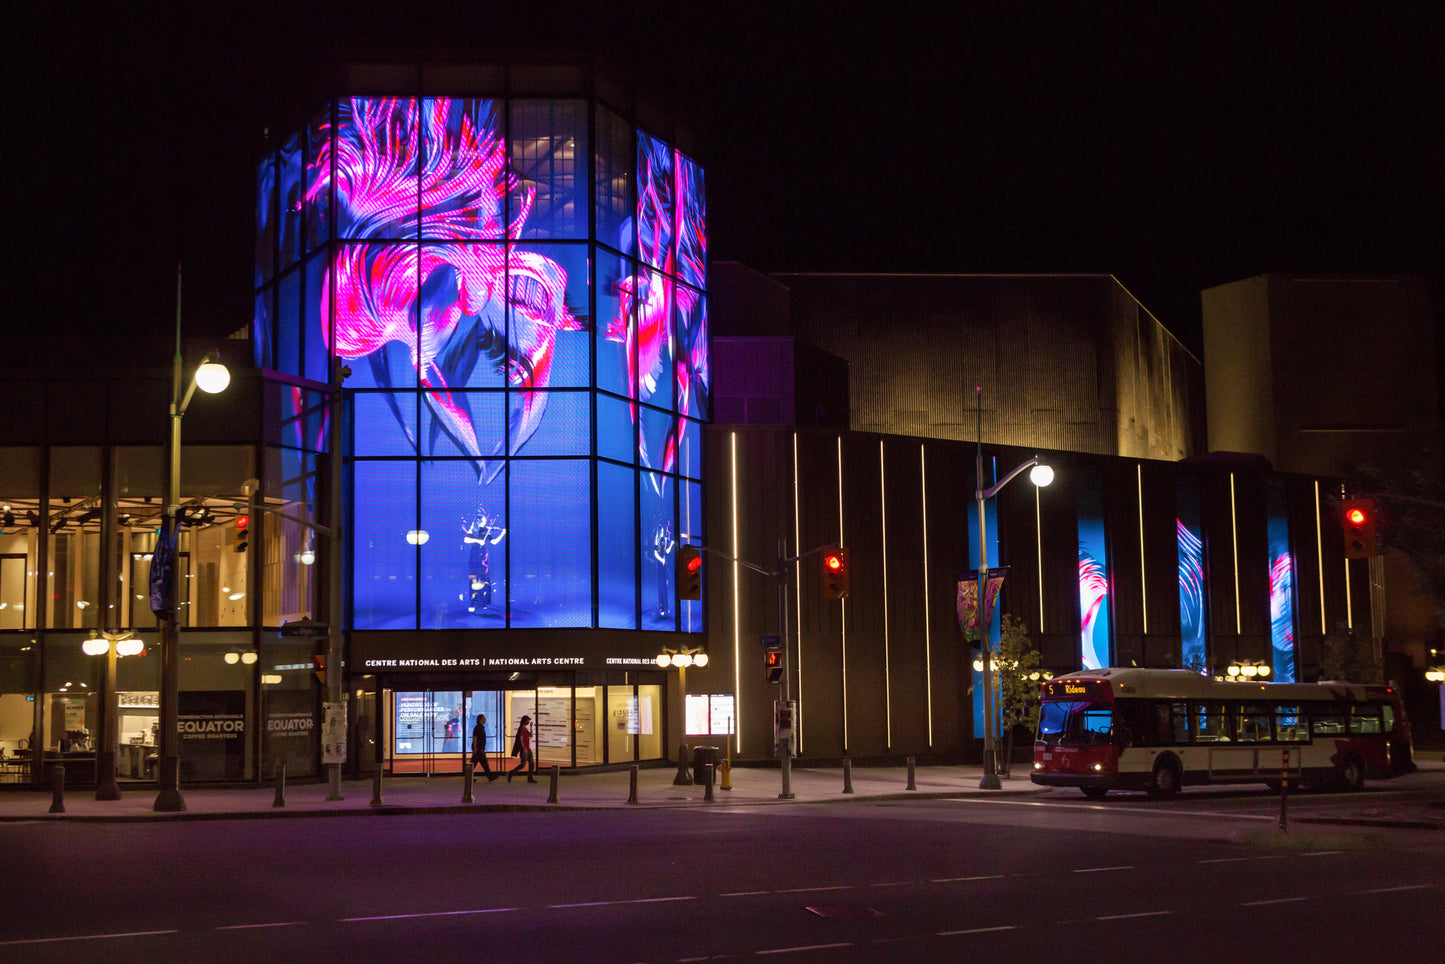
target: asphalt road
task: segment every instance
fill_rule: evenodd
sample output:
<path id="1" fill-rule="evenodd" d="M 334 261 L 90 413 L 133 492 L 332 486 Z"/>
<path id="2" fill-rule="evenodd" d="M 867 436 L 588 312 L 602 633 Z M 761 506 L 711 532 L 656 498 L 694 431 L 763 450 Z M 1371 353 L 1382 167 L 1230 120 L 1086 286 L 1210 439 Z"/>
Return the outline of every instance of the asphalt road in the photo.
<path id="1" fill-rule="evenodd" d="M 1187 794 L 1165 806 L 1103 805 L 1059 793 L 1048 798 L 935 800 L 635 811 L 419 815 L 350 819 L 211 821 L 161 824 L 13 823 L 0 825 L 7 870 L 0 891 L 0 960 L 41 961 L 655 961 L 780 958 L 791 960 L 1084 960 L 1102 957 L 1178 961 L 1438 961 L 1445 890 L 1445 833 L 1311 825 L 1280 835 L 1249 796 Z"/>

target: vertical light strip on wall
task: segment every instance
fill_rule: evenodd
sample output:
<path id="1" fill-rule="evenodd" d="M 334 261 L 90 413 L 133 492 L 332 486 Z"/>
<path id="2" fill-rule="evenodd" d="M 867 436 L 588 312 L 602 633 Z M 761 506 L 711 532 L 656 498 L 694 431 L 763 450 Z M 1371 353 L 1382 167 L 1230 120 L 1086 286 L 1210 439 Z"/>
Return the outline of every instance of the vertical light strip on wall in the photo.
<path id="1" fill-rule="evenodd" d="M 1238 544 L 1235 485 L 1235 475 L 1231 472 L 1230 479 L 1232 550 L 1233 556 L 1234 601 L 1236 613 L 1236 635 L 1242 633 L 1242 621 L 1240 600 L 1239 581 Z"/>
<path id="2" fill-rule="evenodd" d="M 1035 498 L 1036 546 L 1036 565 L 1038 581 L 1039 614 L 1038 631 L 1041 636 L 1045 632 L 1044 623 L 1045 606 L 1042 555 L 1042 528 L 1040 498 L 1039 492 L 1040 486 L 1033 486 Z"/>
<path id="3" fill-rule="evenodd" d="M 1140 551 L 1140 570 L 1143 629 L 1143 633 L 1147 635 L 1149 631 L 1148 623 L 1147 596 L 1147 564 L 1145 552 L 1144 515 L 1144 504 L 1142 486 L 1142 463 L 1136 463 L 1136 475 L 1138 498 L 1139 531 Z"/>
<path id="4" fill-rule="evenodd" d="M 1327 622 L 1322 543 L 1322 519 L 1319 486 L 1319 480 L 1314 480 L 1315 516 L 1317 544 L 1317 565 L 1320 600 L 1321 634 L 1328 635 Z"/>
<path id="5" fill-rule="evenodd" d="M 891 677 L 889 653 L 888 554 L 887 525 L 887 512 L 884 445 L 881 438 L 879 444 L 880 498 L 881 535 L 882 539 L 881 565 L 882 569 L 882 594 L 884 625 L 884 663 L 886 748 L 891 749 L 892 745 L 891 728 Z"/>
<path id="6" fill-rule="evenodd" d="M 842 703 L 843 749 L 847 751 L 849 744 L 849 734 L 847 705 L 847 680 L 846 597 L 840 601 L 841 656 L 842 678 Z M 838 489 L 838 527 L 840 548 L 845 544 L 843 526 L 843 479 L 842 456 L 842 439 L 840 434 L 837 440 L 836 452 Z"/>
<path id="7" fill-rule="evenodd" d="M 800 599 L 801 587 L 801 565 L 794 565 L 794 594 L 795 636 L 798 656 L 796 680 L 797 684 L 796 695 L 797 707 L 795 715 L 796 731 L 799 754 L 804 752 L 804 726 L 802 628 Z M 798 451 L 798 437 L 795 431 L 792 437 L 792 460 L 794 497 L 793 511 L 794 515 L 793 554 L 798 555 L 800 539 L 800 488 Z"/>
<path id="8" fill-rule="evenodd" d="M 731 554 L 733 558 L 733 601 L 735 700 L 734 741 L 736 750 L 741 754 L 740 673 L 741 669 L 740 596 L 740 581 L 741 571 L 737 560 L 740 555 L 738 539 L 738 486 L 736 445 L 737 437 L 735 432 L 730 434 L 731 468 Z"/>
<path id="9" fill-rule="evenodd" d="M 928 522 L 928 514 L 926 492 L 926 466 L 925 447 L 920 443 L 920 472 L 921 486 L 922 526 L 923 584 L 924 603 L 923 608 L 925 627 L 925 686 L 928 747 L 933 747 L 933 725 L 931 683 L 931 636 L 930 613 L 928 590 L 929 585 Z"/>
<path id="10" fill-rule="evenodd" d="M 1350 561 L 1347 557 L 1343 562 L 1345 579 L 1346 621 L 1346 629 L 1354 630 L 1353 615 L 1353 607 L 1351 583 L 1351 572 Z M 1341 499 L 1346 493 L 1342 484 L 1338 494 Z"/>

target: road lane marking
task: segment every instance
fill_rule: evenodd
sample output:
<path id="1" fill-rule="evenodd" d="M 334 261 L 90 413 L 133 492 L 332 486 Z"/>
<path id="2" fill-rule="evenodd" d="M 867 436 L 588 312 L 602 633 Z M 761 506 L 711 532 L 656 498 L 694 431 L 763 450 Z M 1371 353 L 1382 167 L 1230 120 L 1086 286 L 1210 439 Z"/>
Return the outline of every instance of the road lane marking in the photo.
<path id="1" fill-rule="evenodd" d="M 1119 920 L 1148 917 L 1166 916 L 1173 913 L 1169 910 L 1133 913 L 1127 914 L 1099 916 L 1093 919 L 1097 921 L 1104 921 Z"/>
<path id="2" fill-rule="evenodd" d="M 227 930 L 250 929 L 293 926 L 298 926 L 307 924 L 310 922 L 302 921 L 290 921 L 288 922 L 277 922 L 233 925 L 219 926 L 214 929 L 223 931 Z"/>
<path id="3" fill-rule="evenodd" d="M 892 882 L 879 882 L 868 885 L 874 887 L 882 887 L 905 886 L 913 884 L 913 881 L 896 881 Z"/>
<path id="4" fill-rule="evenodd" d="M 928 883 L 967 882 L 984 880 L 1003 879 L 1003 875 L 983 875 L 976 876 L 949 878 L 942 878 L 930 879 Z"/>
<path id="5" fill-rule="evenodd" d="M 1232 811 L 1203 811 L 1149 808 L 1125 811 L 1106 804 L 1070 803 L 981 798 L 945 798 L 941 802 L 960 805 L 989 805 L 1081 810 L 1135 816 L 1198 816 L 1260 821 L 1276 821 L 1278 816 L 1237 813 Z"/>
<path id="6" fill-rule="evenodd" d="M 89 940 L 97 940 L 173 934 L 180 933 L 175 929 L 81 935 L 61 937 L 24 939 L 0 941 L 0 946 L 8 946 L 65 942 Z"/>
<path id="7" fill-rule="evenodd" d="M 1376 894 L 1429 889 L 1433 889 L 1435 885 L 1425 884 L 1409 885 L 1381 888 L 1359 891 L 1355 893 L 1359 894 Z"/>
<path id="8" fill-rule="evenodd" d="M 773 892 L 766 890 L 758 890 L 760 891 L 736 892 L 723 893 L 718 895 L 720 897 L 759 896 L 766 895 Z"/>
<path id="9" fill-rule="evenodd" d="M 1303 856 L 1311 856 L 1334 855 L 1340 854 L 1344 851 L 1336 850 L 1326 850 L 1324 851 L 1305 852 L 1300 855 Z"/>
<path id="10" fill-rule="evenodd" d="M 560 909 L 607 906 L 672 902 L 698 900 L 696 896 L 673 896 L 671 897 L 663 897 L 639 899 L 612 900 L 588 902 L 570 903 L 546 905 L 549 909 Z"/>
<path id="11" fill-rule="evenodd" d="M 771 949 L 755 951 L 756 955 L 769 955 L 848 947 L 853 946 L 851 942 L 840 942 L 836 943 L 802 946 Z"/>
<path id="12" fill-rule="evenodd" d="M 1224 858 L 1202 859 L 1196 862 L 1202 864 L 1210 864 L 1234 862 L 1242 862 L 1256 859 L 1252 857 L 1235 857 L 1231 858 Z"/>
<path id="13" fill-rule="evenodd" d="M 1111 866 L 1075 869 L 1071 872 L 1076 873 L 1090 873 L 1115 871 L 1135 869 L 1132 865 L 1122 865 L 1120 866 Z"/>
<path id="14" fill-rule="evenodd" d="M 796 893 L 803 893 L 823 891 L 836 891 L 840 890 L 851 889 L 853 885 L 838 885 L 834 886 L 812 887 L 803 888 L 780 889 L 773 892 L 779 894 Z"/>
<path id="15" fill-rule="evenodd" d="M 1014 925 L 1002 925 L 1000 926 L 994 926 L 942 932 L 937 932 L 935 936 L 957 936 L 1006 931 L 1017 929 Z"/>
<path id="16" fill-rule="evenodd" d="M 521 909 L 514 907 L 494 908 L 403 914 L 370 916 L 342 918 L 340 922 L 360 922 L 407 919 L 485 914 L 509 912 L 514 912 Z"/>
<path id="17" fill-rule="evenodd" d="M 1309 899 L 1306 897 L 1290 897 L 1288 898 L 1269 899 L 1247 902 L 1243 902 L 1240 906 L 1250 907 L 1263 906 L 1293 902 L 1301 902 Z"/>

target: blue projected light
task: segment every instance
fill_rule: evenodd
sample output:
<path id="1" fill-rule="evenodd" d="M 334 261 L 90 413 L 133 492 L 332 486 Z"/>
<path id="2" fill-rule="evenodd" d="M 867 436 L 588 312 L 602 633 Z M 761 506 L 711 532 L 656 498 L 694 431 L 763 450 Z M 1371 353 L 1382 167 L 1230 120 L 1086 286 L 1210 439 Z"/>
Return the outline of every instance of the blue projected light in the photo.
<path id="1" fill-rule="evenodd" d="M 592 126 L 585 100 L 354 97 L 330 105 L 258 171 L 256 317 L 264 350 L 279 371 L 325 381 L 333 355 L 349 366 L 354 483 L 351 549 L 355 629 L 589 627 L 702 631 L 701 605 L 677 606 L 671 584 L 671 554 L 681 539 L 702 542 L 702 423 L 710 409 L 703 169 L 665 142 L 599 110 Z M 586 237 L 589 210 L 598 212 L 599 239 Z M 587 178 L 589 156 L 607 178 Z"/>
<path id="2" fill-rule="evenodd" d="M 1269 554 L 1272 662 L 1275 681 L 1292 683 L 1295 679 L 1295 605 L 1294 558 L 1290 550 L 1286 492 L 1283 482 L 1271 479 L 1267 489 L 1268 510 L 1267 531 Z"/>

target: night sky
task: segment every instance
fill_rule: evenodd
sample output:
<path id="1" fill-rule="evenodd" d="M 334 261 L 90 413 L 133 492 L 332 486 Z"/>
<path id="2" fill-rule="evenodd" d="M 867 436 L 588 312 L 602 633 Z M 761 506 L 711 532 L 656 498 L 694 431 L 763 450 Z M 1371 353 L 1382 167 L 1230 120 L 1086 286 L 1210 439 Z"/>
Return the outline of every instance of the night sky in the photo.
<path id="1" fill-rule="evenodd" d="M 531 51 L 598 52 L 692 119 L 703 134 L 711 255 L 766 271 L 1112 272 L 1194 351 L 1199 351 L 1199 289 L 1265 272 L 1427 274 L 1438 317 L 1445 294 L 1445 62 L 1440 5 L 965 3 L 856 4 L 865 14 L 838 12 L 841 5 L 785 2 L 680 4 L 294 2 L 87 4 L 8 0 L 0 16 L 5 48 L 7 273 L 4 331 L 87 334 L 172 331 L 176 261 L 186 262 L 185 331 L 215 337 L 245 324 L 250 312 L 253 170 L 268 128 L 291 129 L 325 96 L 337 56 L 438 55 L 460 60 Z"/>

